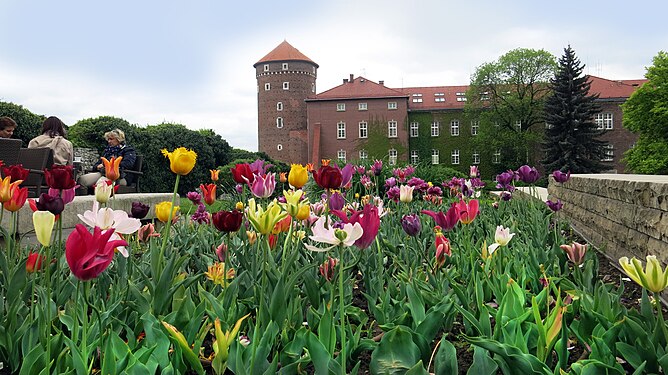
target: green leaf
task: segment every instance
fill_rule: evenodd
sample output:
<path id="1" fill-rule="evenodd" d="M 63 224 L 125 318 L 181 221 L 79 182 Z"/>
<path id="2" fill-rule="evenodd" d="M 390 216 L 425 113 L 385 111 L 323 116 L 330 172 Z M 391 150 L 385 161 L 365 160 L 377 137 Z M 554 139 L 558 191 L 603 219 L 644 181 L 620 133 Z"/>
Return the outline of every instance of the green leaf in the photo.
<path id="1" fill-rule="evenodd" d="M 330 355 L 325 347 L 322 343 L 313 333 L 309 332 L 306 337 L 306 346 L 309 352 L 311 359 L 312 363 L 314 366 L 316 375 L 328 375 L 328 368 L 329 362 L 331 358 Z"/>
<path id="2" fill-rule="evenodd" d="M 408 307 L 411 313 L 411 316 L 414 322 L 414 328 L 424 321 L 425 317 L 425 312 L 424 301 L 421 295 L 415 291 L 411 284 L 406 284 L 406 292 L 408 299 Z"/>
<path id="3" fill-rule="evenodd" d="M 552 371 L 542 362 L 536 357 L 530 354 L 524 353 L 517 347 L 502 343 L 495 340 L 480 338 L 465 337 L 465 339 L 474 345 L 479 346 L 492 352 L 498 355 L 497 363 L 503 368 L 506 368 L 514 374 L 538 374 L 551 375 Z"/>
<path id="4" fill-rule="evenodd" d="M 497 373 L 498 366 L 494 360 L 489 356 L 489 351 L 483 348 L 478 346 L 474 346 L 473 362 L 468 371 L 467 374 L 474 375 L 493 375 Z"/>
<path id="5" fill-rule="evenodd" d="M 434 370 L 436 374 L 458 374 L 458 366 L 456 349 L 452 343 L 447 340 L 443 337 L 440 342 L 440 346 L 438 350 L 434 359 Z"/>
<path id="6" fill-rule="evenodd" d="M 429 375 L 429 373 L 424 367 L 424 366 L 421 359 L 418 363 L 417 363 L 410 369 L 404 374 L 406 375 Z M 456 373 L 451 373 L 454 374 Z"/>
<path id="7" fill-rule="evenodd" d="M 46 368 L 46 360 L 45 358 L 46 354 L 44 348 L 39 346 L 35 346 L 22 361 L 21 369 L 18 375 L 38 375 L 41 370 Z"/>
<path id="8" fill-rule="evenodd" d="M 371 373 L 380 374 L 403 374 L 414 366 L 420 361 L 421 354 L 419 349 L 413 341 L 411 333 L 406 329 L 400 326 L 398 326 L 385 334 L 379 345 L 374 351 L 371 356 L 370 369 Z"/>
<path id="9" fill-rule="evenodd" d="M 638 352 L 638 348 L 630 345 L 624 342 L 617 342 L 615 346 L 617 350 L 628 363 L 635 369 L 639 368 L 641 364 L 646 363 L 642 359 Z"/>

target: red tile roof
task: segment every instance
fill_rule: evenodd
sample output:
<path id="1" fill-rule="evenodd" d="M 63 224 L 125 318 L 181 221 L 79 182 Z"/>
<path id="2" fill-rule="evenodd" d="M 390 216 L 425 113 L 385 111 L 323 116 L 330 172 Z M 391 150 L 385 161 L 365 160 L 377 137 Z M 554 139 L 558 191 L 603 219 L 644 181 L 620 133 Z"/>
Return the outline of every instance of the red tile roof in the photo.
<path id="1" fill-rule="evenodd" d="M 598 93 L 600 99 L 627 98 L 641 85 L 648 81 L 646 79 L 630 80 L 623 80 L 619 81 L 606 79 L 594 76 L 589 76 L 591 83 L 590 94 Z"/>
<path id="2" fill-rule="evenodd" d="M 317 64 L 302 53 L 285 40 L 275 48 L 256 63 L 252 66 L 256 67 L 258 64 L 273 61 L 306 61 L 315 64 L 317 68 L 319 64 Z"/>
<path id="3" fill-rule="evenodd" d="M 323 100 L 344 99 L 367 98 L 401 97 L 405 97 L 408 95 L 401 92 L 387 87 L 378 83 L 369 80 L 363 77 L 358 77 L 351 80 L 345 80 L 344 83 L 329 90 L 323 92 L 312 97 L 306 100 Z"/>

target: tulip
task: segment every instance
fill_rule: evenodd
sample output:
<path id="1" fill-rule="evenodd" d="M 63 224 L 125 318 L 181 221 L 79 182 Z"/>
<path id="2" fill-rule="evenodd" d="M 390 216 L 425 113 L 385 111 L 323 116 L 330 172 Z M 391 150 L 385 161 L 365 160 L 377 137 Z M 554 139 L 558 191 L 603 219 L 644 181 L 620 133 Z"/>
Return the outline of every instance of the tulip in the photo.
<path id="1" fill-rule="evenodd" d="M 401 196 L 401 190 L 398 186 L 393 186 L 387 190 L 386 195 L 388 199 L 394 201 L 394 202 L 398 202 Z"/>
<path id="2" fill-rule="evenodd" d="M 539 174 L 535 167 L 530 167 L 527 165 L 523 165 L 517 170 L 517 174 L 522 182 L 530 184 L 533 183 L 539 179 Z"/>
<path id="3" fill-rule="evenodd" d="M 478 166 L 472 165 L 474 166 L 470 166 L 470 175 L 469 173 L 470 178 L 477 178 L 479 175 L 479 170 Z"/>
<path id="4" fill-rule="evenodd" d="M 169 153 L 166 149 L 162 149 L 161 151 L 164 156 L 169 158 L 170 162 L 170 168 L 173 173 L 180 175 L 185 175 L 189 174 L 194 167 L 196 162 L 197 156 L 196 152 L 192 150 L 189 150 L 183 147 L 180 147 Z"/>
<path id="5" fill-rule="evenodd" d="M 175 205 L 172 209 L 172 203 L 169 201 L 164 201 L 159 203 L 155 207 L 155 212 L 156 216 L 161 222 L 165 223 L 169 220 L 170 210 L 174 221 L 177 217 L 180 207 Z"/>
<path id="6" fill-rule="evenodd" d="M 120 177 L 120 164 L 122 160 L 122 157 L 112 157 L 111 160 L 107 160 L 105 157 L 101 157 L 105 170 L 105 175 L 109 180 L 114 181 L 118 180 Z"/>
<path id="7" fill-rule="evenodd" d="M 261 234 L 268 235 L 273 229 L 276 224 L 287 216 L 287 212 L 281 210 L 281 207 L 275 199 L 267 206 L 266 210 L 262 208 L 262 206 L 257 205 L 254 198 L 251 198 L 248 202 L 248 219 L 255 230 Z"/>
<path id="8" fill-rule="evenodd" d="M 22 164 L 17 164 L 7 167 L 2 167 L 3 174 L 5 177 L 9 177 L 12 182 L 21 180 L 22 181 L 26 180 L 29 174 L 30 173 L 28 169 L 23 168 Z"/>
<path id="9" fill-rule="evenodd" d="M 347 164 L 341 169 L 342 181 L 340 186 L 343 188 L 349 188 L 351 183 L 352 177 L 354 173 L 354 166 L 351 164 Z"/>
<path id="10" fill-rule="evenodd" d="M 308 172 L 306 168 L 300 164 L 292 164 L 288 176 L 288 181 L 291 186 L 296 189 L 300 189 L 305 185 L 308 180 Z"/>
<path id="11" fill-rule="evenodd" d="M 402 185 L 400 187 L 400 201 L 404 203 L 410 203 L 413 199 L 413 194 L 414 186 Z"/>
<path id="12" fill-rule="evenodd" d="M 324 189 L 337 189 L 341 187 L 342 179 L 342 175 L 340 169 L 329 166 L 322 166 L 315 172 L 313 172 L 313 176 L 315 181 L 317 185 Z"/>
<path id="13" fill-rule="evenodd" d="M 51 188 L 60 190 L 64 190 L 73 188 L 76 184 L 74 177 L 73 166 L 69 165 L 66 166 L 54 164 L 50 169 L 45 169 L 44 173 L 47 185 Z"/>
<path id="14" fill-rule="evenodd" d="M 309 244 L 305 244 L 306 248 L 312 251 L 321 252 L 327 251 L 339 245 L 346 247 L 352 246 L 363 234 L 362 226 L 358 223 L 353 224 L 349 223 L 345 223 L 342 228 L 335 228 L 331 224 L 329 228 L 325 228 L 326 217 L 322 216 L 317 220 L 312 229 L 313 235 L 309 236 L 310 239 L 316 242 L 332 245 L 323 249 Z"/>
<path id="15" fill-rule="evenodd" d="M 298 215 L 303 206 L 308 206 L 308 198 L 301 200 L 304 195 L 303 190 L 293 190 L 287 191 L 283 190 L 285 202 L 283 206 L 290 216 L 295 217 Z"/>
<path id="16" fill-rule="evenodd" d="M 514 186 L 512 186 L 512 182 L 516 180 L 518 178 L 517 177 L 513 171 L 510 170 L 497 175 L 496 178 L 497 183 L 496 188 L 510 190 L 510 191 L 514 190 Z"/>
<path id="17" fill-rule="evenodd" d="M 148 223 L 139 228 L 137 232 L 137 237 L 140 242 L 147 243 L 150 239 L 152 237 L 160 237 L 160 233 L 156 232 L 155 228 L 153 223 Z"/>
<path id="18" fill-rule="evenodd" d="M 132 217 L 137 219 L 141 219 L 145 218 L 149 211 L 150 207 L 147 205 L 136 201 L 131 203 L 131 215 Z"/>
<path id="19" fill-rule="evenodd" d="M 14 188 L 23 182 L 23 180 L 19 180 L 12 182 L 11 180 L 11 176 L 6 176 L 4 179 L 0 180 L 0 203 L 8 202 L 11 198 L 12 194 Z"/>
<path id="20" fill-rule="evenodd" d="M 371 167 L 372 174 L 376 176 L 379 176 L 381 173 L 383 165 L 383 162 L 380 160 L 374 160 L 374 162 Z"/>
<path id="21" fill-rule="evenodd" d="M 94 188 L 96 201 L 100 203 L 107 203 L 109 200 L 113 191 L 113 182 L 108 179 L 100 179 L 96 184 Z"/>
<path id="22" fill-rule="evenodd" d="M 380 225 L 379 207 L 369 204 L 365 204 L 362 211 L 353 211 L 349 219 L 344 212 L 338 211 L 332 211 L 332 213 L 339 217 L 344 223 L 356 224 L 360 224 L 363 231 L 362 236 L 353 243 L 359 248 L 362 249 L 368 248 L 373 243 L 378 233 Z"/>
<path id="23" fill-rule="evenodd" d="M 235 209 L 231 211 L 221 211 L 217 212 L 212 215 L 212 222 L 215 228 L 221 231 L 226 233 L 235 232 L 239 230 L 241 226 L 243 217 L 243 213 Z"/>
<path id="24" fill-rule="evenodd" d="M 460 199 L 459 203 L 455 203 L 456 206 L 459 212 L 459 217 L 462 224 L 468 224 L 472 222 L 478 214 L 479 210 L 479 204 L 478 200 L 472 199 L 468 203 Z"/>
<path id="25" fill-rule="evenodd" d="M 459 215 L 459 211 L 454 202 L 445 214 L 442 211 L 436 212 L 428 210 L 422 210 L 421 213 L 428 215 L 433 218 L 434 222 L 444 230 L 448 231 L 454 228 L 460 219 Z"/>
<path id="26" fill-rule="evenodd" d="M 210 175 L 211 181 L 215 182 L 219 180 L 219 174 L 220 170 L 216 169 L 212 169 L 211 171 L 210 169 Z"/>
<path id="27" fill-rule="evenodd" d="M 235 275 L 235 270 L 232 268 L 225 269 L 225 263 L 220 262 L 212 265 L 208 267 L 208 271 L 204 273 L 207 278 L 217 285 L 225 286 L 228 284 L 227 280 L 231 280 Z"/>
<path id="28" fill-rule="evenodd" d="M 80 185 L 79 186 L 78 184 L 73 187 L 68 189 L 60 190 L 50 188 L 49 191 L 49 195 L 55 196 L 58 195 L 62 198 L 64 205 L 71 203 L 74 199 L 76 195 L 76 190 Z"/>
<path id="29" fill-rule="evenodd" d="M 211 215 L 207 212 L 206 207 L 203 203 L 200 202 L 195 212 L 191 216 L 191 220 L 199 224 L 206 224 L 210 223 L 211 217 Z"/>
<path id="30" fill-rule="evenodd" d="M 231 331 L 223 332 L 221 326 L 220 319 L 216 318 L 214 325 L 214 332 L 216 340 L 212 344 L 215 354 L 215 356 L 211 364 L 216 374 L 223 374 L 227 368 L 227 362 L 229 355 L 229 348 L 237 337 L 242 323 L 250 314 L 248 314 L 237 320 L 237 321 Z M 249 344 L 248 340 L 246 337 L 247 344 L 243 346 L 246 346 Z M 240 339 L 240 343 L 243 344 Z"/>
<path id="31" fill-rule="evenodd" d="M 244 163 L 242 164 L 236 164 L 236 166 L 231 169 L 232 175 L 234 180 L 239 184 L 250 184 L 253 182 L 254 178 L 253 172 L 252 172 L 248 163 Z"/>
<path id="32" fill-rule="evenodd" d="M 568 181 L 570 177 L 570 170 L 566 173 L 564 173 L 559 170 L 555 170 L 552 174 L 552 176 L 556 182 L 560 183 L 564 183 Z"/>
<path id="33" fill-rule="evenodd" d="M 274 227 L 271 234 L 276 235 L 280 233 L 287 232 L 288 232 L 292 223 L 292 217 L 288 215 L 283 219 L 278 222 Z"/>
<path id="34" fill-rule="evenodd" d="M 26 272 L 31 273 L 38 271 L 42 268 L 42 264 L 45 259 L 45 256 L 41 255 L 38 253 L 29 252 L 29 254 L 26 261 Z"/>
<path id="35" fill-rule="evenodd" d="M 577 266 L 578 266 L 584 262 L 585 255 L 587 250 L 587 245 L 578 243 L 573 241 L 572 245 L 561 245 L 560 248 L 565 251 L 569 260 Z"/>
<path id="36" fill-rule="evenodd" d="M 55 195 L 55 197 L 45 193 L 42 193 L 39 198 L 38 202 L 36 204 L 38 210 L 43 211 L 49 211 L 55 215 L 59 215 L 64 209 L 64 203 L 61 197 Z"/>
<path id="37" fill-rule="evenodd" d="M 246 231 L 247 238 L 250 245 L 253 245 L 257 240 L 257 232 L 253 231 Z"/>
<path id="38" fill-rule="evenodd" d="M 435 238 L 436 256 L 435 254 L 436 262 L 438 267 L 442 267 L 445 262 L 446 256 L 451 256 L 451 249 L 449 241 L 442 232 L 440 227 L 436 226 L 434 229 L 435 234 Z"/>
<path id="39" fill-rule="evenodd" d="M 223 241 L 217 248 L 216 246 L 215 252 L 219 261 L 221 262 L 225 262 L 227 257 L 228 247 L 228 245 Z"/>
<path id="40" fill-rule="evenodd" d="M 21 209 L 25 203 L 27 199 L 28 193 L 28 187 L 20 188 L 16 185 L 12 188 L 11 198 L 7 201 L 2 203 L 5 210 L 12 212 L 15 212 Z"/>
<path id="41" fill-rule="evenodd" d="M 204 197 L 204 202 L 208 205 L 212 205 L 216 200 L 216 185 L 212 183 L 210 184 L 202 184 L 201 183 L 200 188 Z"/>
<path id="42" fill-rule="evenodd" d="M 34 211 L 32 218 L 36 236 L 39 243 L 46 247 L 50 245 L 51 241 L 51 237 L 54 225 L 55 219 L 55 215 L 48 211 Z"/>
<path id="43" fill-rule="evenodd" d="M 319 273 L 324 277 L 326 281 L 331 282 L 334 278 L 335 270 L 338 263 L 338 259 L 329 257 L 319 266 Z"/>
<path id="44" fill-rule="evenodd" d="M 414 237 L 420 234 L 421 228 L 421 223 L 418 215 L 413 213 L 414 214 L 408 214 L 403 216 L 401 220 L 401 225 L 404 231 L 410 236 Z"/>
<path id="45" fill-rule="evenodd" d="M 141 226 L 140 220 L 135 218 L 130 218 L 126 212 L 121 210 L 114 210 L 110 208 L 99 208 L 99 203 L 95 201 L 91 210 L 86 210 L 83 215 L 79 214 L 77 215 L 84 223 L 93 228 L 98 227 L 104 231 L 114 229 L 115 233 L 111 236 L 110 240 L 122 239 L 121 234 L 132 234 L 139 230 Z M 118 251 L 126 258 L 130 255 L 124 246 L 119 246 Z"/>
<path id="46" fill-rule="evenodd" d="M 201 202 L 202 196 L 200 193 L 193 191 L 186 193 L 186 197 L 194 204 L 192 205 L 199 205 Z"/>
<path id="47" fill-rule="evenodd" d="M 338 191 L 336 191 L 329 197 L 328 204 L 330 210 L 342 210 L 345 204 L 345 199 L 342 194 Z"/>
<path id="48" fill-rule="evenodd" d="M 546 205 L 553 211 L 556 212 L 560 210 L 563 206 L 563 204 L 560 199 L 556 199 L 558 200 L 555 202 L 551 200 L 546 201 Z"/>
<path id="49" fill-rule="evenodd" d="M 279 180 L 282 184 L 283 183 L 287 182 L 287 172 L 280 172 L 279 175 Z"/>
<path id="50" fill-rule="evenodd" d="M 515 234 L 516 233 L 510 233 L 510 228 L 505 228 L 500 225 L 496 227 L 495 239 L 495 243 L 488 246 L 489 255 L 492 255 L 497 248 L 501 246 L 506 246 Z"/>
<path id="51" fill-rule="evenodd" d="M 254 180 L 250 187 L 252 194 L 259 198 L 266 198 L 270 197 L 273 193 L 275 189 L 276 185 L 275 177 L 275 173 L 268 173 L 270 174 L 262 175 L 254 174 Z"/>
<path id="52" fill-rule="evenodd" d="M 311 172 L 315 171 L 314 164 L 312 163 L 307 163 L 306 166 L 307 171 L 313 173 Z"/>
<path id="53" fill-rule="evenodd" d="M 73 275 L 80 280 L 85 281 L 95 278 L 107 268 L 113 259 L 114 249 L 120 246 L 128 246 L 125 240 L 109 240 L 114 233 L 114 229 L 107 230 L 103 233 L 99 227 L 95 227 L 92 235 L 82 224 L 77 224 L 74 231 L 68 237 L 65 246 L 65 254 L 67 262 Z"/>
<path id="54" fill-rule="evenodd" d="M 654 255 L 648 255 L 646 258 L 646 263 L 645 270 L 643 271 L 641 261 L 634 257 L 630 260 L 626 257 L 619 258 L 619 262 L 625 272 L 632 280 L 645 289 L 654 293 L 661 293 L 668 285 L 668 267 L 663 270 L 661 264 Z"/>

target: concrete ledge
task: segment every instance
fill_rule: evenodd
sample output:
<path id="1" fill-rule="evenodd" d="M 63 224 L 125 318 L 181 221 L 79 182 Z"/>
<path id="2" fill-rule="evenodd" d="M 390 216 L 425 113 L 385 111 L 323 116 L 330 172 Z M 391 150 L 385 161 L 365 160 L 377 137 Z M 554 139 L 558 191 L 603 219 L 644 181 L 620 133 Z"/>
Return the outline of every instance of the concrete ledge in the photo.
<path id="1" fill-rule="evenodd" d="M 171 201 L 172 197 L 172 193 L 134 193 L 132 194 L 120 194 L 110 200 L 109 207 L 118 210 L 122 210 L 130 213 L 133 202 L 137 201 L 149 205 L 150 209 L 146 218 L 149 219 L 155 218 L 155 205 L 163 201 Z M 66 205 L 65 209 L 61 215 L 64 229 L 73 227 L 81 222 L 76 214 L 82 214 L 87 210 L 91 210 L 95 199 L 93 195 L 87 196 L 78 196 L 70 203 Z M 33 231 L 32 216 L 32 211 L 27 203 L 18 213 L 18 233 L 23 234 Z M 9 231 L 9 225 L 10 213 L 5 211 L 2 222 L 2 226 Z M 176 202 L 177 206 L 180 200 L 177 195 Z"/>

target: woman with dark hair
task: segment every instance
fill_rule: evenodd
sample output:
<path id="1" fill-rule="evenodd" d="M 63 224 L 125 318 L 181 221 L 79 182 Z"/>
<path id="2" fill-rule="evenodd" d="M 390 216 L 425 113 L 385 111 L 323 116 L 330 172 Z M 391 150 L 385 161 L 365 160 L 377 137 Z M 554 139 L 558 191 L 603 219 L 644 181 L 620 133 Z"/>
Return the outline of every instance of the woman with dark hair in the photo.
<path id="1" fill-rule="evenodd" d="M 59 118 L 52 116 L 43 121 L 42 134 L 32 139 L 29 143 L 28 148 L 40 148 L 47 147 L 53 149 L 53 156 L 54 164 L 69 165 L 73 164 L 73 144 L 65 138 L 66 133 L 63 122 Z"/>

